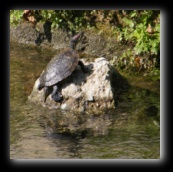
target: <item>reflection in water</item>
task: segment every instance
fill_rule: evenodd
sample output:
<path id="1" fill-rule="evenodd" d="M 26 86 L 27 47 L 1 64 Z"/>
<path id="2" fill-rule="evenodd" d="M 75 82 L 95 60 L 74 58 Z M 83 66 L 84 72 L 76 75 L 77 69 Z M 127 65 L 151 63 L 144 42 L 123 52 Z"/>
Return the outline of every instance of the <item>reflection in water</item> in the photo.
<path id="1" fill-rule="evenodd" d="M 21 47 L 12 43 L 10 54 L 10 158 L 13 159 L 66 159 L 146 159 L 156 159 L 160 158 L 160 130 L 159 125 L 160 117 L 160 93 L 156 91 L 158 89 L 150 83 L 148 88 L 145 84 L 148 85 L 148 81 L 145 82 L 142 77 L 142 87 L 139 86 L 140 79 L 136 80 L 131 80 L 132 86 L 131 88 L 117 97 L 119 106 L 116 109 L 108 111 L 103 111 L 98 114 L 94 112 L 78 113 L 70 111 L 63 111 L 52 109 L 51 110 L 32 103 L 27 100 L 35 81 L 50 59 L 53 55 L 53 52 L 46 50 L 42 50 L 38 48 Z"/>

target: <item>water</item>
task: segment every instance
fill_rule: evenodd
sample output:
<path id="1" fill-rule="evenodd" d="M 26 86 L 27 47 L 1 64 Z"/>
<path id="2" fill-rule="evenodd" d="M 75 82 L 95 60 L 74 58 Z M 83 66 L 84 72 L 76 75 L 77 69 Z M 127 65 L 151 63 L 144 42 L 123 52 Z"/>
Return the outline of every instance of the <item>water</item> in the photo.
<path id="1" fill-rule="evenodd" d="M 100 114 L 90 113 L 80 114 L 75 112 L 45 109 L 45 108 L 30 102 L 27 99 L 32 90 L 34 83 L 55 52 L 41 48 L 17 45 L 11 42 L 10 53 L 10 158 L 13 159 L 160 159 L 160 86 L 158 81 L 154 82 L 144 77 L 127 77 L 132 87 L 117 97 L 119 107 L 114 110 L 100 112 Z"/>

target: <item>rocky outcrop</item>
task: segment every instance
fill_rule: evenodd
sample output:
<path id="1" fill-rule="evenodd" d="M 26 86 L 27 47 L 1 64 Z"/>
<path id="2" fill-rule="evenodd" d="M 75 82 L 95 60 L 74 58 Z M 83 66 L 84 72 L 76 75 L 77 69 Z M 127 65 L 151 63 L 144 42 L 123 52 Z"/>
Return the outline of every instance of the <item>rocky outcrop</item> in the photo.
<path id="1" fill-rule="evenodd" d="M 15 42 L 30 45 L 45 47 L 49 47 L 57 50 L 58 49 L 64 49 L 64 48 L 69 46 L 69 36 L 67 32 L 60 29 L 55 28 L 51 28 L 51 23 L 47 22 L 44 23 L 38 22 L 35 29 L 30 23 L 22 23 L 19 25 L 15 27 L 14 26 L 10 26 L 10 42 Z M 101 34 L 99 34 L 96 32 L 89 30 L 88 30 L 84 32 L 87 39 L 87 40 L 80 41 L 76 48 L 81 51 L 84 47 L 85 49 L 85 53 L 89 55 L 98 57 L 103 56 L 105 56 L 108 60 L 115 56 L 119 57 L 128 47 L 128 46 L 117 41 L 115 37 L 108 36 L 106 37 Z"/>
<path id="2" fill-rule="evenodd" d="M 55 102 L 50 96 L 47 99 L 45 104 L 44 101 L 44 93 L 43 89 L 39 92 L 36 87 L 39 81 L 38 78 L 33 88 L 32 92 L 29 97 L 28 97 L 30 101 L 35 102 L 49 108 L 56 108 L 84 111 L 88 109 L 96 110 L 101 109 L 110 108 L 114 108 L 116 105 L 116 96 L 121 89 L 128 85 L 127 81 L 116 71 L 104 57 L 99 57 L 101 58 L 97 58 L 92 62 L 88 62 L 83 59 L 81 59 L 86 66 L 90 71 L 87 73 L 83 73 L 79 65 L 70 77 L 69 76 L 61 86 L 61 92 L 63 96 L 63 101 L 60 103 Z"/>

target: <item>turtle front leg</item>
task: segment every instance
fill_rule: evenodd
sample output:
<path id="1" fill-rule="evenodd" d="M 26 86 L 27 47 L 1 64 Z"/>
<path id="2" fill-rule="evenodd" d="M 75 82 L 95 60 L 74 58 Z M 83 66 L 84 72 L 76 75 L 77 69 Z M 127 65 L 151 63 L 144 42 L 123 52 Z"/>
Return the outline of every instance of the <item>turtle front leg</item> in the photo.
<path id="1" fill-rule="evenodd" d="M 61 93 L 59 92 L 58 87 L 59 86 L 55 85 L 54 84 L 53 89 L 51 96 L 54 101 L 58 102 L 62 101 L 63 97 Z"/>

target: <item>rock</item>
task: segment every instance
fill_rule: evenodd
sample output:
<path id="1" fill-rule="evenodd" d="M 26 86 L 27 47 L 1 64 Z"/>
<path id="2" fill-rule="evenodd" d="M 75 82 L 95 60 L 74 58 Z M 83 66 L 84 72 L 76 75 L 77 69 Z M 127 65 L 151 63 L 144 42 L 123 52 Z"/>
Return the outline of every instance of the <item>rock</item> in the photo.
<path id="1" fill-rule="evenodd" d="M 65 47 L 69 46 L 69 38 L 67 32 L 63 29 L 51 28 L 50 26 L 50 22 L 38 22 L 35 29 L 32 25 L 31 23 L 27 23 L 23 22 L 25 23 L 21 23 L 15 27 L 12 25 L 10 25 L 10 42 L 15 42 L 27 45 L 37 46 L 47 48 L 52 48 L 56 50 L 60 50 L 65 48 Z M 113 56 L 122 56 L 122 54 L 128 47 L 129 49 L 128 45 L 118 42 L 115 36 L 111 37 L 108 34 L 107 37 L 106 37 L 91 30 L 86 30 L 85 33 L 87 40 L 85 41 L 80 41 L 77 46 L 77 50 L 81 50 L 85 47 L 85 53 L 92 56 L 98 56 L 96 57 L 105 56 L 109 60 L 111 60 Z"/>
<path id="2" fill-rule="evenodd" d="M 44 96 L 43 88 L 40 92 L 36 89 L 39 81 L 38 78 L 36 81 L 32 91 L 29 97 L 28 96 L 29 100 L 43 105 L 43 106 L 51 108 L 60 108 L 63 110 L 67 109 L 74 110 L 79 110 L 81 111 L 89 109 L 95 110 L 100 109 L 111 108 L 115 108 L 116 96 L 120 89 L 121 91 L 122 86 L 128 85 L 127 81 L 122 77 L 114 67 L 110 65 L 110 64 L 103 56 L 94 60 L 94 62 L 88 62 L 83 59 L 81 59 L 86 66 L 91 71 L 87 73 L 83 73 L 80 67 L 78 66 L 71 76 L 67 78 L 65 82 L 61 85 L 61 90 L 63 97 L 63 102 L 59 103 L 52 101 L 50 95 L 47 99 L 45 104 L 43 100 Z"/>

